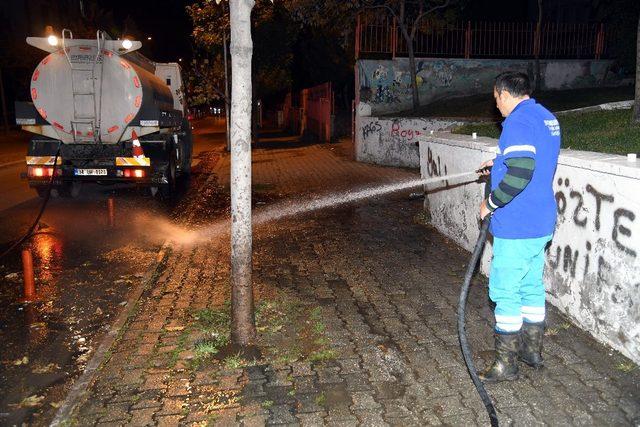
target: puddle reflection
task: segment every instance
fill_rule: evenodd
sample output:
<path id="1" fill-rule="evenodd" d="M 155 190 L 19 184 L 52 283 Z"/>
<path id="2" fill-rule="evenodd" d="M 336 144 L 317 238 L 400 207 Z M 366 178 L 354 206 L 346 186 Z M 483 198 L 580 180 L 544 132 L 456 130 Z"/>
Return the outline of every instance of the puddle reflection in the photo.
<path id="1" fill-rule="evenodd" d="M 31 246 L 37 257 L 38 273 L 38 278 L 42 281 L 47 282 L 54 279 L 54 273 L 62 271 L 63 245 L 62 238 L 51 232 L 36 234 L 32 239 Z"/>

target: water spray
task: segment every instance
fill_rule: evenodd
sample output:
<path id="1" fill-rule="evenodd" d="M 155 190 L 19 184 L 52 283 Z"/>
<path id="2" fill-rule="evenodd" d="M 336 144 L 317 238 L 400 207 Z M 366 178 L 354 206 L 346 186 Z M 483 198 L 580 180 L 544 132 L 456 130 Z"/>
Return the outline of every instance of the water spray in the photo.
<path id="1" fill-rule="evenodd" d="M 451 180 L 468 176 L 477 176 L 479 171 L 469 171 L 455 174 L 407 180 L 395 183 L 324 195 L 305 202 L 295 201 L 285 201 L 254 211 L 252 221 L 254 226 L 260 226 L 283 218 L 296 216 L 305 213 L 345 204 L 399 191 L 413 188 L 442 181 Z M 140 215 L 135 219 L 144 225 L 143 229 L 150 230 L 151 225 L 156 228 L 153 234 L 165 236 L 177 243 L 185 245 L 193 245 L 207 242 L 214 238 L 218 238 L 229 231 L 229 218 L 222 219 L 197 230 L 186 230 L 167 221 L 162 222 L 144 215 Z"/>

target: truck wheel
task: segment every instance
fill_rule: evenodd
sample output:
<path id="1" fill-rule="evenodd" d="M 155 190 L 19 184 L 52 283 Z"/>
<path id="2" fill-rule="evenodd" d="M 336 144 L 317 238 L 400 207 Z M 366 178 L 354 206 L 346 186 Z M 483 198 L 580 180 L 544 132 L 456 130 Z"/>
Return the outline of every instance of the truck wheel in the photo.
<path id="1" fill-rule="evenodd" d="M 67 198 L 76 198 L 79 196 L 82 186 L 82 182 L 78 181 L 73 182 L 67 182 L 62 184 L 61 186 L 57 187 L 57 191 L 60 197 Z"/>
<path id="2" fill-rule="evenodd" d="M 51 190 L 50 199 L 62 197 L 64 196 L 64 192 L 61 188 L 57 186 L 53 186 Z M 45 198 L 47 194 L 48 189 L 48 185 L 42 185 L 44 186 L 39 186 L 35 187 L 35 189 L 37 193 L 40 198 Z"/>
<path id="3" fill-rule="evenodd" d="M 37 186 L 39 187 L 35 187 L 35 189 L 39 197 L 44 199 L 45 198 L 47 194 L 48 188 L 47 186 Z M 53 190 L 52 188 L 52 192 L 53 193 Z M 54 195 L 52 194 L 52 196 Z"/>
<path id="4" fill-rule="evenodd" d="M 159 188 L 162 199 L 170 199 L 174 197 L 176 192 L 176 165 L 175 156 L 171 152 L 169 159 L 169 163 L 167 167 L 167 171 L 166 175 L 167 177 L 168 183 L 160 186 Z"/>
<path id="5" fill-rule="evenodd" d="M 182 168 L 183 174 L 187 176 L 191 174 L 191 167 L 193 147 L 193 139 L 192 132 L 190 124 L 188 120 L 184 119 L 182 126 L 182 130 L 185 134 L 182 138 L 182 148 L 183 146 L 182 155 Z"/>

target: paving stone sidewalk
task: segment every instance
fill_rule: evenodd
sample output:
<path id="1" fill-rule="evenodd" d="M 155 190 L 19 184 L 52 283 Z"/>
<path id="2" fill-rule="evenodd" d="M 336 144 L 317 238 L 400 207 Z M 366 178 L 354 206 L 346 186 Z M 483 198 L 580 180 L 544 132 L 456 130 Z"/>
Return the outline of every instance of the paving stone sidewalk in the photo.
<path id="1" fill-rule="evenodd" d="M 301 299 L 318 306 L 336 357 L 320 362 L 301 360 L 285 364 L 259 364 L 236 369 L 224 366 L 212 373 L 188 368 L 193 351 L 181 351 L 181 333 L 194 310 L 222 304 L 229 298 L 228 239 L 221 238 L 196 248 L 175 247 L 157 284 L 143 295 L 138 313 L 132 318 L 75 417 L 77 425 L 377 425 L 488 425 L 486 414 L 462 362 L 456 332 L 456 310 L 458 294 L 469 254 L 420 221 L 421 201 L 408 199 L 408 191 L 290 218 L 258 228 L 254 237 L 254 280 L 257 301 L 279 289 L 295 294 Z M 640 425 L 640 369 L 615 352 L 599 344 L 551 308 L 545 345 L 546 368 L 539 372 L 523 367 L 519 381 L 488 386 L 503 425 Z M 304 199 L 316 194 L 417 176 L 411 171 L 355 163 L 346 156 L 348 145 L 271 146 L 267 143 L 254 151 L 254 185 L 263 191 L 255 197 L 268 205 L 278 198 Z M 479 278 L 471 288 L 467 331 L 479 366 L 483 366 L 491 359 L 493 322 L 484 279 Z M 227 187 L 229 159 L 223 156 L 215 167 L 218 186 Z"/>

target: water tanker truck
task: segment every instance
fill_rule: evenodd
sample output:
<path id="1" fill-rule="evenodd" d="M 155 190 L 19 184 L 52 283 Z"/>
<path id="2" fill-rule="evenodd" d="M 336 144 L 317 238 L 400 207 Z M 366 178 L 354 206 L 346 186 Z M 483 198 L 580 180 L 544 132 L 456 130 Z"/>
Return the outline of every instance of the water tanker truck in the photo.
<path id="1" fill-rule="evenodd" d="M 95 39 L 74 39 L 70 30 L 63 30 L 62 37 L 27 37 L 27 43 L 48 53 L 32 73 L 30 89 L 31 102 L 16 102 L 16 123 L 35 135 L 30 141 L 26 158 L 28 183 L 42 196 L 46 194 L 49 182 L 53 174 L 53 194 L 76 195 L 83 182 L 115 183 L 128 182 L 150 188 L 153 195 L 159 192 L 167 197 L 173 194 L 177 181 L 189 175 L 192 151 L 191 127 L 187 120 L 180 68 L 177 63 L 154 63 L 137 52 L 142 42 L 129 40 L 111 40 L 103 31 L 98 31 Z M 54 169 L 54 159 L 60 145 L 59 155 Z"/>

